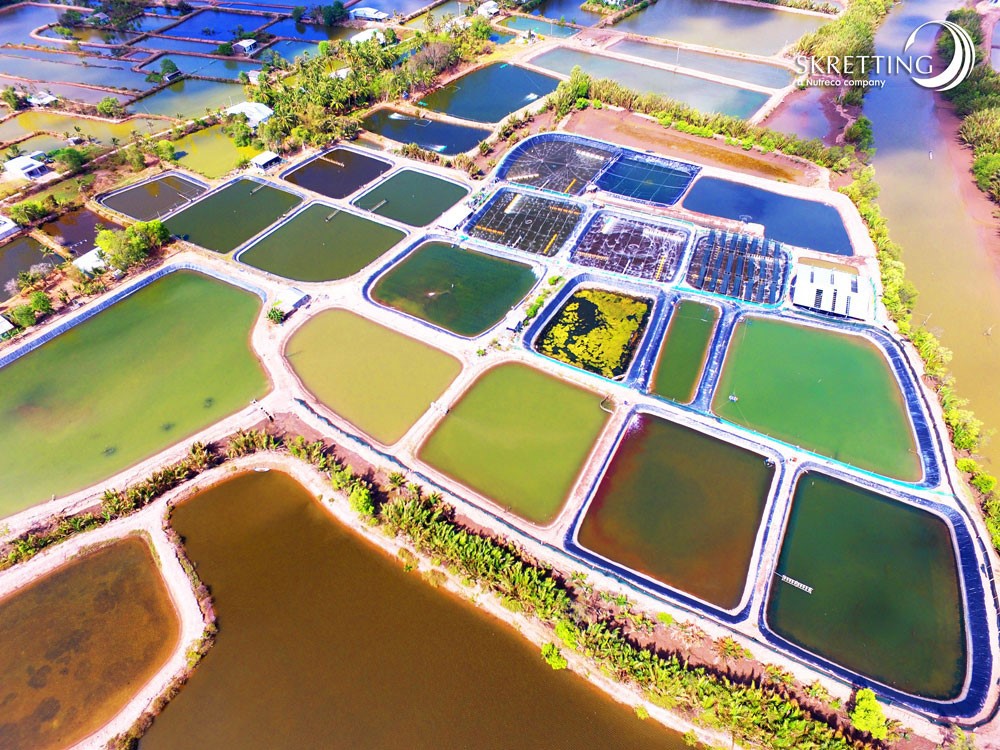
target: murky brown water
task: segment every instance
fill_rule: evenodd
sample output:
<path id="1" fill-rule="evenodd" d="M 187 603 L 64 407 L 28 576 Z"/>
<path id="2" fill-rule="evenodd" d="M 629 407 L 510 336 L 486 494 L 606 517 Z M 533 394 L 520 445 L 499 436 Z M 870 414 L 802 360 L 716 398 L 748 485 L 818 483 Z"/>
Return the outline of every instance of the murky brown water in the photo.
<path id="1" fill-rule="evenodd" d="M 147 544 L 142 539 L 132 538 L 112 544 L 66 565 L 0 603 L 0 748 L 41 750 L 66 747 L 87 737 L 115 716 L 168 659 L 179 637 L 180 627 L 171 599 Z"/>
<path id="2" fill-rule="evenodd" d="M 219 638 L 186 687 L 155 722 L 142 743 L 142 750 L 324 748 L 658 748 L 682 750 L 681 737 L 615 703 L 573 673 L 551 671 L 532 644 L 467 603 L 434 588 L 340 526 L 291 477 L 275 473 L 244 475 L 200 495 L 176 509 L 172 522 L 186 540 L 188 552 L 215 597 L 220 627 Z"/>

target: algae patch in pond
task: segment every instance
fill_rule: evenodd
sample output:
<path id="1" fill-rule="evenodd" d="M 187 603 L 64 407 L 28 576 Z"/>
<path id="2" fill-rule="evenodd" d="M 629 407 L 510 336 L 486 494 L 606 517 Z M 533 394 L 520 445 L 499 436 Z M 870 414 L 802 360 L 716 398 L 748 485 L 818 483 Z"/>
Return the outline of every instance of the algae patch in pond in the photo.
<path id="1" fill-rule="evenodd" d="M 506 313 L 526 295 L 537 279 L 530 266 L 440 242 L 428 242 L 415 250 L 383 276 L 372 289 L 371 296 L 375 301 L 414 316 L 462 336 L 475 336 L 481 334 L 502 319 Z"/>
<path id="2" fill-rule="evenodd" d="M 494 367 L 481 376 L 451 408 L 440 425 L 420 449 L 419 458 L 529 521 L 540 524 L 552 522 L 564 503 L 609 416 L 601 407 L 602 396 L 519 363 L 509 363 Z"/>
<path id="3" fill-rule="evenodd" d="M 3 717 L 0 723 L 0 747 L 57 750 L 78 743 L 113 718 L 168 659 L 180 635 L 180 625 L 169 594 L 146 542 L 133 537 L 98 549 L 68 563 L 0 601 L 0 682 L 3 686 Z"/>
<path id="4" fill-rule="evenodd" d="M 321 402 L 350 422 L 384 444 L 395 443 L 432 404 L 461 371 L 461 363 L 452 356 L 346 310 L 334 309 L 319 313 L 295 332 L 287 346 L 286 357 L 306 388 Z"/>
<path id="5" fill-rule="evenodd" d="M 257 296 L 197 273 L 178 270 L 140 290 L 0 369 L 0 419 L 6 427 L 0 434 L 0 516 L 6 516 L 57 495 L 81 489 L 114 474 L 238 410 L 267 391 L 267 378 L 249 347 L 249 333 L 261 307 Z"/>
<path id="6" fill-rule="evenodd" d="M 625 373 L 644 330 L 650 311 L 651 304 L 648 300 L 599 289 L 582 289 L 575 292 L 544 329 L 536 344 L 537 351 L 547 356 L 608 378 L 617 378 Z"/>

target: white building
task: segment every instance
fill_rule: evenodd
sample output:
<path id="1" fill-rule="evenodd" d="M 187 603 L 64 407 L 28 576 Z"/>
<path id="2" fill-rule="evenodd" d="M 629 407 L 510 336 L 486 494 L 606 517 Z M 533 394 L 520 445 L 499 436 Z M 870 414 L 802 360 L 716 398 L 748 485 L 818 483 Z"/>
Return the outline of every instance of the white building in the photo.
<path id="1" fill-rule="evenodd" d="M 797 267 L 797 274 L 793 284 L 792 301 L 794 305 L 816 311 L 864 321 L 874 320 L 875 308 L 875 291 L 872 282 L 847 267 L 830 268 L 801 262 Z"/>
<path id="2" fill-rule="evenodd" d="M 28 96 L 27 102 L 33 106 L 42 107 L 50 105 L 58 101 L 57 97 L 46 91 Z"/>
<path id="3" fill-rule="evenodd" d="M 266 151 L 250 159 L 250 166 L 255 170 L 262 173 L 282 162 L 282 158 L 276 153 L 271 151 Z"/>
<path id="4" fill-rule="evenodd" d="M 349 41 L 354 44 L 367 42 L 375 38 L 381 46 L 385 44 L 385 36 L 381 30 L 373 28 L 362 31 L 352 36 Z"/>
<path id="5" fill-rule="evenodd" d="M 97 272 L 104 270 L 107 266 L 105 261 L 101 256 L 101 252 L 99 248 L 95 248 L 73 260 L 73 265 L 86 275 L 92 275 Z"/>
<path id="6" fill-rule="evenodd" d="M 241 103 L 228 108 L 224 112 L 228 115 L 242 115 L 246 116 L 249 127 L 255 130 L 261 124 L 269 119 L 273 114 L 273 110 L 265 105 L 260 103 L 252 102 L 241 102 Z"/>
<path id="7" fill-rule="evenodd" d="M 49 171 L 45 164 L 33 157 L 35 155 L 27 155 L 9 159 L 4 165 L 5 172 L 15 178 L 34 180 L 41 178 Z"/>
<path id="8" fill-rule="evenodd" d="M 477 13 L 483 17 L 490 18 L 496 15 L 500 12 L 500 5 L 494 0 L 488 0 L 477 8 Z"/>
<path id="9" fill-rule="evenodd" d="M 15 328 L 15 326 L 2 316 L 0 316 L 0 336 L 4 335 Z"/>
<path id="10" fill-rule="evenodd" d="M 389 19 L 389 14 L 380 10 L 368 7 L 362 7 L 358 8 L 353 8 L 348 11 L 349 20 L 370 21 L 381 22 Z"/>
<path id="11" fill-rule="evenodd" d="M 259 85 L 261 74 L 262 74 L 260 70 L 252 70 L 247 73 L 248 83 L 255 86 Z"/>
<path id="12" fill-rule="evenodd" d="M 234 49 L 240 54 L 248 57 L 257 51 L 258 46 L 256 40 L 252 39 L 243 39 L 233 44 Z"/>
<path id="13" fill-rule="evenodd" d="M 18 225 L 10 219 L 4 216 L 0 215 L 0 242 L 15 234 L 19 231 Z"/>

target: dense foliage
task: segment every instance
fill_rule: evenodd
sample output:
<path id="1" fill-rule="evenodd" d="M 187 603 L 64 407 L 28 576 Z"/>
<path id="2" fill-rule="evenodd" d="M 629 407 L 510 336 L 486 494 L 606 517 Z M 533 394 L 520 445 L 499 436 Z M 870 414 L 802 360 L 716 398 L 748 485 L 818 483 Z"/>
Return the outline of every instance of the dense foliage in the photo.
<path id="1" fill-rule="evenodd" d="M 126 271 L 131 267 L 142 262 L 169 240 L 169 232 L 159 219 L 146 222 L 136 222 L 124 229 L 118 230 L 104 229 L 97 234 L 96 243 L 105 262 L 111 267 L 121 271 Z"/>

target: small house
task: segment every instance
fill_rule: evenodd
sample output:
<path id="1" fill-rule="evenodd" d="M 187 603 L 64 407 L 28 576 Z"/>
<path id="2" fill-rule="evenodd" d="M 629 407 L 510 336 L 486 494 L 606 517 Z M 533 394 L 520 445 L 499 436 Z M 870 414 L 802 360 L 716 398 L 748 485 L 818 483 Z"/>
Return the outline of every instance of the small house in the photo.
<path id="1" fill-rule="evenodd" d="M 257 41 L 253 39 L 243 39 L 233 44 L 233 47 L 236 52 L 244 56 L 249 57 L 255 52 L 257 51 L 258 47 Z"/>
<path id="2" fill-rule="evenodd" d="M 100 271 L 106 269 L 107 265 L 102 256 L 100 249 L 96 247 L 86 253 L 81 255 L 72 261 L 73 265 L 86 275 L 91 276 Z"/>
<path id="3" fill-rule="evenodd" d="M 349 20 L 383 22 L 389 19 L 389 14 L 380 10 L 368 7 L 362 7 L 358 8 L 353 8 L 348 11 Z"/>
<path id="4" fill-rule="evenodd" d="M 282 159 L 277 153 L 270 151 L 266 151 L 250 159 L 250 167 L 255 170 L 262 173 L 281 163 Z"/>
<path id="5" fill-rule="evenodd" d="M 48 173 L 48 169 L 44 163 L 33 157 L 33 155 L 26 155 L 13 158 L 4 163 L 4 168 L 5 172 L 15 178 L 31 180 L 39 179 Z"/>
<path id="6" fill-rule="evenodd" d="M 499 3 L 494 0 L 488 0 L 481 4 L 477 10 L 478 14 L 483 17 L 490 18 L 496 15 L 500 12 L 500 8 Z"/>
<path id="7" fill-rule="evenodd" d="M 258 126 L 269 119 L 273 114 L 273 110 L 269 107 L 263 104 L 255 102 L 241 102 L 241 103 L 228 108 L 223 112 L 227 115 L 243 115 L 247 118 L 248 124 L 251 129 L 256 130 Z"/>
<path id="8" fill-rule="evenodd" d="M 110 23 L 111 19 L 105 12 L 97 12 L 90 15 L 86 20 L 90 23 L 96 25 L 106 25 Z"/>
<path id="9" fill-rule="evenodd" d="M 18 225 L 13 221 L 7 217 L 0 215 L 0 241 L 6 240 L 6 239 L 19 231 Z"/>
<path id="10" fill-rule="evenodd" d="M 13 330 L 14 330 L 15 326 L 2 316 L 0 316 L 0 336 L 2 336 Z"/>
<path id="11" fill-rule="evenodd" d="M 48 106 L 58 101 L 57 97 L 48 92 L 44 91 L 29 96 L 27 100 L 32 106 L 41 107 Z"/>

